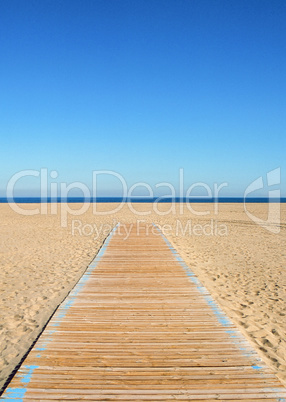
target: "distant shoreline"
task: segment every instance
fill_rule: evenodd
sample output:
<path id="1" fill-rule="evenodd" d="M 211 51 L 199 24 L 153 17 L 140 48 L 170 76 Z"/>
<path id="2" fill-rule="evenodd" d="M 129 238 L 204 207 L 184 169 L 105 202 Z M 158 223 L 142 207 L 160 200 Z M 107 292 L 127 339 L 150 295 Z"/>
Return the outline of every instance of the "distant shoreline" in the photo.
<path id="1" fill-rule="evenodd" d="M 179 203 L 216 203 L 214 202 L 223 203 L 286 203 L 286 197 L 279 198 L 257 197 L 251 197 L 247 198 L 239 197 L 222 197 L 218 198 L 208 197 L 193 197 L 187 198 L 173 197 L 133 197 L 129 198 L 115 197 L 106 197 L 88 198 L 80 197 L 54 198 L 49 197 L 45 198 L 37 197 L 16 197 L 13 199 L 9 199 L 5 197 L 0 197 L 0 203 L 6 203 L 13 202 L 21 204 L 36 203 L 81 203 L 85 202 L 94 203 L 113 203 L 118 202 L 147 203 L 170 203 L 174 202 Z"/>

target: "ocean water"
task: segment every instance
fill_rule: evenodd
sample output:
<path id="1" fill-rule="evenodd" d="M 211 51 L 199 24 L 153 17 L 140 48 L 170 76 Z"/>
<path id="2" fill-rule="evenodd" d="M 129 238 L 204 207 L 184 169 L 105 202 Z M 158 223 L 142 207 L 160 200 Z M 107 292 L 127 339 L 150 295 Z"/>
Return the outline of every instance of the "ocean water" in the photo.
<path id="1" fill-rule="evenodd" d="M 14 200 L 15 203 L 41 203 L 45 202 L 50 203 L 55 202 L 60 203 L 64 202 L 75 203 L 91 202 L 92 203 L 113 203 L 125 201 L 127 202 L 142 203 L 152 203 L 156 202 L 165 203 L 173 203 L 171 202 L 184 203 L 188 202 L 191 203 L 212 203 L 216 202 L 223 203 L 269 203 L 267 202 L 286 203 L 286 197 L 280 198 L 274 198 L 270 199 L 266 197 L 250 197 L 245 199 L 242 197 L 221 197 L 217 199 L 213 198 L 202 198 L 198 197 L 182 198 L 177 197 L 173 198 L 169 197 L 164 198 L 156 197 L 133 197 L 124 199 L 120 197 L 106 197 L 88 198 L 80 197 L 54 198 L 48 197 L 47 199 L 39 197 L 15 197 Z M 0 198 L 0 203 L 6 203 L 14 201 L 5 197 Z"/>

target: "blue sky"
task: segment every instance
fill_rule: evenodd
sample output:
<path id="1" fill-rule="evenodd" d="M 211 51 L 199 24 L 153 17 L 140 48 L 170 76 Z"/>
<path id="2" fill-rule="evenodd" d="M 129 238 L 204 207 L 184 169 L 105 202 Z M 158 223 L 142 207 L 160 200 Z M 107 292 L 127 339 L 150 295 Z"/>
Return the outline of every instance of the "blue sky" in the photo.
<path id="1" fill-rule="evenodd" d="M 58 182 L 81 181 L 90 187 L 94 170 L 114 170 L 124 177 L 129 186 L 139 181 L 145 181 L 152 186 L 163 181 L 178 185 L 179 168 L 183 168 L 186 188 L 197 181 L 209 184 L 227 182 L 228 186 L 221 195 L 242 195 L 248 184 L 258 177 L 277 167 L 281 167 L 282 193 L 286 196 L 286 48 L 286 2 L 282 0 L 90 0 L 31 0 L 27 1 L 3 0 L 0 5 L 0 102 L 1 164 L 0 189 L 2 196 L 10 178 L 20 170 L 45 168 L 58 171 Z M 16 188 L 19 194 L 35 195 L 39 188 L 39 179 L 32 177 L 18 181 Z M 116 193 L 119 184 L 101 177 L 100 195 Z"/>

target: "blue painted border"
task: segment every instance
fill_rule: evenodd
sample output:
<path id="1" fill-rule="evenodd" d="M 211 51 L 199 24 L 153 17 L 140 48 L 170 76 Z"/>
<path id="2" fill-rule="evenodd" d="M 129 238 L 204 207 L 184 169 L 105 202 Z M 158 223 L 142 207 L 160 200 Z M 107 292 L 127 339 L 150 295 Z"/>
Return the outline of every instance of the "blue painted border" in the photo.
<path id="1" fill-rule="evenodd" d="M 187 275 L 189 280 L 194 284 L 214 313 L 219 323 L 225 328 L 225 332 L 231 337 L 234 343 L 241 351 L 243 355 L 247 357 L 251 357 L 254 352 L 257 356 L 256 360 L 261 365 L 251 365 L 252 369 L 257 370 L 263 378 L 263 371 L 266 367 L 261 359 L 257 353 L 251 346 L 249 342 L 243 336 L 234 326 L 232 322 L 220 308 L 209 293 L 208 291 L 202 284 L 191 269 L 187 265 L 177 251 L 171 244 L 158 227 L 158 226 L 153 223 L 153 225 L 157 230 L 160 234 L 176 259 L 182 267 Z M 284 393 L 285 389 L 281 383 L 281 388 L 272 388 L 264 387 L 267 393 L 270 389 L 273 394 L 273 399 L 275 399 L 279 402 L 286 402 L 285 398 L 277 397 L 280 392 Z M 248 346 L 246 347 L 251 350 L 246 352 L 247 351 L 243 346 Z"/>

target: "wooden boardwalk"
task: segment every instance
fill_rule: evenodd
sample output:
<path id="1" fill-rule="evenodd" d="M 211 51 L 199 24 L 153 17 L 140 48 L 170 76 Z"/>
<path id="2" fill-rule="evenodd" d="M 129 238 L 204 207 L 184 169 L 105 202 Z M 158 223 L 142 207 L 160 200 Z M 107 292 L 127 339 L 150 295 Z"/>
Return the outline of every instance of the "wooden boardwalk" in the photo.
<path id="1" fill-rule="evenodd" d="M 286 390 L 259 357 L 250 345 L 217 305 L 207 291 L 155 226 L 142 228 L 138 236 L 136 227 L 132 229 L 129 237 L 124 240 L 125 232 L 120 235 L 120 225 L 112 233 L 80 281 L 56 312 L 0 399 L 2 401 L 122 401 L 215 401 L 219 400 L 238 401 L 286 401 Z"/>

